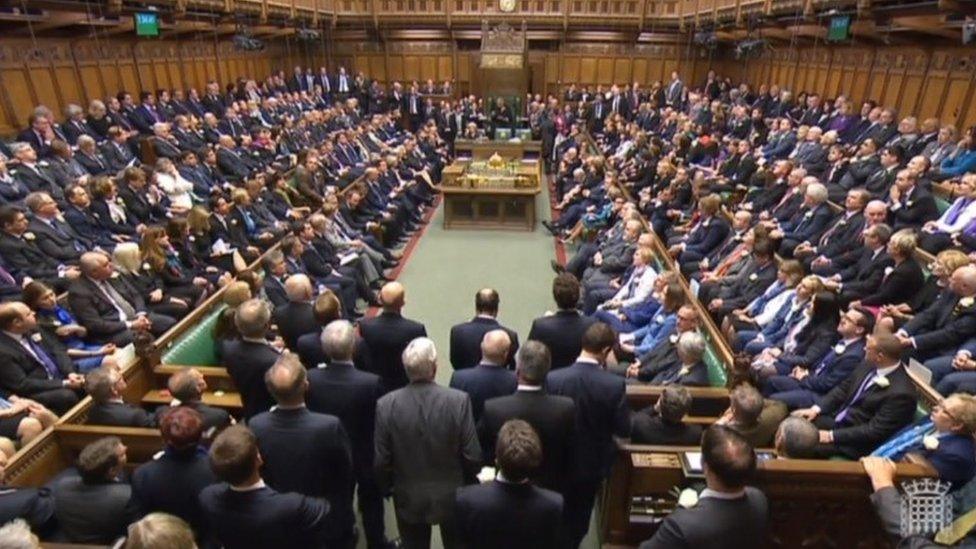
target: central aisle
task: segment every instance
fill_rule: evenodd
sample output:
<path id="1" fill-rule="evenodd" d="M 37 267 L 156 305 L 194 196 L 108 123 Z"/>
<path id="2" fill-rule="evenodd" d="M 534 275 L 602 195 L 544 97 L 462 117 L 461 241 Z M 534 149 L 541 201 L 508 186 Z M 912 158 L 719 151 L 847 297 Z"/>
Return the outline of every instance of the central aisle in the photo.
<path id="1" fill-rule="evenodd" d="M 439 208 L 410 256 L 398 279 L 406 288 L 405 316 L 424 323 L 437 348 L 439 358 L 437 380 L 446 385 L 452 374 L 449 358 L 449 337 L 451 326 L 469 320 L 474 316 L 474 296 L 482 287 L 493 287 L 500 295 L 499 322 L 517 332 L 521 342 L 527 337 L 533 319 L 554 307 L 551 296 L 551 283 L 554 275 L 549 265 L 554 255 L 553 239 L 540 225 L 532 232 L 485 230 L 443 230 L 443 207 Z M 548 193 L 544 191 L 537 197 L 537 219 L 548 219 Z"/>

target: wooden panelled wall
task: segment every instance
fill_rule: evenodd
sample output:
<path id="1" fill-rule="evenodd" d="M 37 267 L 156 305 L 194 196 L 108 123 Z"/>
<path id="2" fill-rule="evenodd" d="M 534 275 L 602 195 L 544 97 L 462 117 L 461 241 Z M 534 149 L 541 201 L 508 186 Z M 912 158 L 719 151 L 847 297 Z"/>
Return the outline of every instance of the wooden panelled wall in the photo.
<path id="1" fill-rule="evenodd" d="M 44 104 L 60 116 L 66 104 L 77 103 L 86 109 L 89 102 L 125 90 L 137 97 L 138 91 L 165 88 L 202 88 L 208 80 L 216 79 L 223 84 L 241 75 L 262 79 L 273 69 L 285 69 L 295 63 L 301 63 L 301 52 L 282 43 L 272 43 L 266 50 L 259 52 L 236 52 L 230 42 L 209 40 L 137 41 L 118 39 L 84 40 L 76 41 L 60 40 L 27 41 L 7 40 L 0 43 L 0 135 L 8 136 L 25 127 L 27 118 L 35 105 Z"/>
<path id="2" fill-rule="evenodd" d="M 737 80 L 744 80 L 753 84 L 776 83 L 793 91 L 814 91 L 831 98 L 843 92 L 858 102 L 871 98 L 886 106 L 895 108 L 902 115 L 914 114 L 922 118 L 935 117 L 963 128 L 976 124 L 976 52 L 971 48 L 946 48 L 934 49 L 891 47 L 822 47 L 806 49 L 774 51 L 759 59 L 723 62 L 719 71 Z"/>

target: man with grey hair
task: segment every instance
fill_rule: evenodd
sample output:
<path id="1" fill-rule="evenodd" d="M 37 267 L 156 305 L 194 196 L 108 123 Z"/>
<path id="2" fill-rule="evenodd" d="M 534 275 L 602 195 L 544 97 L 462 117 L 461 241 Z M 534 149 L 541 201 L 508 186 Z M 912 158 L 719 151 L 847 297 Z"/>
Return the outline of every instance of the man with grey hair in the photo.
<path id="1" fill-rule="evenodd" d="M 85 120 L 85 113 L 81 106 L 73 103 L 67 105 L 64 110 L 65 118 L 65 122 L 62 127 L 65 136 L 69 145 L 76 145 L 79 137 L 85 135 L 94 138 L 98 137 L 95 131 L 89 126 Z"/>
<path id="2" fill-rule="evenodd" d="M 496 329 L 486 333 L 481 343 L 481 361 L 477 366 L 454 372 L 451 378 L 450 387 L 464 391 L 471 397 L 473 417 L 475 422 L 479 421 L 486 400 L 496 397 L 510 395 L 516 390 L 517 383 L 515 374 L 506 368 L 506 364 L 511 343 L 508 333 L 502 329 Z"/>
<path id="3" fill-rule="evenodd" d="M 794 459 L 816 459 L 816 449 L 819 443 L 819 436 L 817 427 L 809 421 L 800 417 L 791 416 L 786 418 L 780 424 L 775 434 L 774 447 L 778 457 Z"/>
<path id="4" fill-rule="evenodd" d="M 434 381 L 437 355 L 433 342 L 424 336 L 411 341 L 403 352 L 402 359 L 410 383 L 382 397 L 376 406 L 375 465 L 379 483 L 384 492 L 393 490 L 398 529 L 406 548 L 430 547 L 431 526 L 438 523 L 445 548 L 459 547 L 459 540 L 454 521 L 455 491 L 478 471 L 482 455 L 472 416 L 470 399 L 465 392 L 440 386 Z"/>
<path id="5" fill-rule="evenodd" d="M 551 366 L 551 358 L 548 348 L 540 341 L 530 340 L 525 342 L 516 355 L 518 385 L 515 394 L 490 399 L 486 401 L 478 429 L 485 463 L 494 463 L 497 438 L 502 426 L 510 419 L 522 419 L 529 423 L 539 435 L 543 450 L 543 461 L 532 479 L 541 486 L 562 493 L 567 489 L 567 481 L 570 477 L 575 428 L 575 404 L 570 397 L 546 394 L 544 382 Z"/>
<path id="6" fill-rule="evenodd" d="M 334 415 L 341 421 L 351 441 L 355 482 L 358 488 L 358 506 L 363 518 L 363 527 L 369 548 L 381 548 L 387 545 L 385 534 L 383 498 L 376 481 L 373 465 L 375 418 L 377 400 L 385 393 L 381 378 L 374 374 L 358 370 L 352 362 L 357 340 L 354 326 L 347 320 L 336 320 L 326 325 L 321 334 L 320 341 L 327 363 L 310 370 L 308 374 L 309 389 L 307 395 L 307 407 L 314 412 Z"/>
<path id="7" fill-rule="evenodd" d="M 274 323 L 278 326 L 279 332 L 287 347 L 293 351 L 297 350 L 297 344 L 298 338 L 305 334 L 318 332 L 321 328 L 315 318 L 312 302 L 313 296 L 313 289 L 311 280 L 307 275 L 299 273 L 287 278 L 283 284 L 288 301 L 284 305 L 276 306 L 273 312 Z"/>
<path id="8" fill-rule="evenodd" d="M 778 252 L 785 257 L 792 258 L 794 249 L 802 243 L 812 244 L 818 242 L 821 236 L 830 224 L 834 215 L 828 202 L 828 189 L 814 177 L 808 177 L 804 179 L 806 186 L 801 206 L 789 220 L 780 223 L 779 228 L 769 233 L 772 238 L 782 238 Z"/>
<path id="9" fill-rule="evenodd" d="M 659 371 L 655 372 L 649 383 L 653 385 L 663 385 L 678 384 L 686 386 L 708 386 L 708 374 L 707 367 L 702 360 L 706 345 L 703 337 L 697 330 L 682 332 L 674 343 L 678 360 L 674 363 Z"/>
<path id="10" fill-rule="evenodd" d="M 260 299 L 252 299 L 241 304 L 236 310 L 234 320 L 241 338 L 225 342 L 222 361 L 241 395 L 244 417 L 248 419 L 263 411 L 270 409 L 274 402 L 264 381 L 264 375 L 280 357 L 280 350 L 272 345 L 266 337 L 270 324 L 271 312 L 267 303 Z"/>
<path id="11" fill-rule="evenodd" d="M 758 389 L 747 383 L 741 383 L 730 391 L 730 406 L 719 419 L 716 423 L 733 428 L 749 441 L 754 448 L 767 448 L 772 444 L 774 435 L 779 424 L 788 414 L 786 405 L 782 402 L 764 399 Z"/>
<path id="12" fill-rule="evenodd" d="M 633 415 L 631 438 L 634 444 L 643 444 L 688 446 L 697 446 L 701 441 L 702 428 L 698 425 L 684 423 L 684 417 L 690 412 L 692 401 L 692 396 L 686 387 L 679 385 L 668 385 L 664 389 L 654 406 Z"/>
<path id="13" fill-rule="evenodd" d="M 264 375 L 264 380 L 277 405 L 249 420 L 248 425 L 258 440 L 258 445 L 264 464 L 262 471 L 264 479 L 270 487 L 279 492 L 297 492 L 310 497 L 323 498 L 330 503 L 330 511 L 326 517 L 322 542 L 326 547 L 351 547 L 355 543 L 354 516 L 352 505 L 353 470 L 351 445 L 343 425 L 336 416 L 310 411 L 305 404 L 305 396 L 309 386 L 306 370 L 296 355 L 285 352 Z"/>
<path id="14" fill-rule="evenodd" d="M 86 385 L 86 390 L 94 402 L 89 410 L 87 420 L 87 424 L 126 427 L 150 427 L 154 425 L 153 419 L 143 408 L 125 403 L 122 396 L 127 386 L 125 378 L 117 368 L 109 366 L 102 366 L 87 374 L 85 381 Z"/>

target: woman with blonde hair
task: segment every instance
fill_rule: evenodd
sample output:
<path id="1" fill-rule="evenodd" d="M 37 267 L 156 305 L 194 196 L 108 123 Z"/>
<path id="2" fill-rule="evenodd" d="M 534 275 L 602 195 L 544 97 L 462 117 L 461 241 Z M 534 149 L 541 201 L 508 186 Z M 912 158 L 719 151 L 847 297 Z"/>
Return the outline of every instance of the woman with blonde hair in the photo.
<path id="1" fill-rule="evenodd" d="M 191 308 L 187 302 L 176 297 L 169 296 L 164 293 L 162 281 L 157 276 L 150 266 L 142 261 L 139 245 L 133 242 L 119 244 L 114 249 L 112 255 L 112 262 L 119 277 L 142 295 L 148 309 L 155 313 L 180 318 L 189 312 Z"/>
<path id="2" fill-rule="evenodd" d="M 214 344 L 214 350 L 217 357 L 221 356 L 224 342 L 238 338 L 239 334 L 234 319 L 237 307 L 253 297 L 251 286 L 247 281 L 236 281 L 229 284 L 222 295 L 222 301 L 225 307 L 220 313 L 213 328 L 212 333 Z"/>
<path id="3" fill-rule="evenodd" d="M 127 537 L 121 549 L 197 549 L 193 531 L 184 519 L 165 513 L 155 512 L 147 515 L 140 520 L 129 525 Z"/>

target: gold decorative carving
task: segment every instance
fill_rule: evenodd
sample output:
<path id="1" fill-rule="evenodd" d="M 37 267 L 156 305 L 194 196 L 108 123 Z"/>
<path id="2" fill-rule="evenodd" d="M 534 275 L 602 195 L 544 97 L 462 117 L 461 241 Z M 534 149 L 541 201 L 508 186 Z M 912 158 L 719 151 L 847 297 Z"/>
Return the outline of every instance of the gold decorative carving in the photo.
<path id="1" fill-rule="evenodd" d="M 520 53 L 516 55 L 506 54 L 482 53 L 481 58 L 481 68 L 486 69 L 519 69 L 523 67 L 523 57 Z"/>

